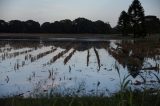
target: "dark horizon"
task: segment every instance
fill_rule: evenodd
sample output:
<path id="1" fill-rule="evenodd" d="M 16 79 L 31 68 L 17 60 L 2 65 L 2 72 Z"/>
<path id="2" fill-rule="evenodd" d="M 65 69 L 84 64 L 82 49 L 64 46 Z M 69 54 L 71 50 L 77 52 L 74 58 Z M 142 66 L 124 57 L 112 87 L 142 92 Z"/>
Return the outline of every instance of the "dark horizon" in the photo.
<path id="1" fill-rule="evenodd" d="M 101 21 L 110 25 L 111 25 L 111 28 L 113 28 L 117 26 L 118 22 L 118 17 L 115 25 L 116 26 L 112 26 L 109 21 L 105 22 L 105 21 L 99 19 L 95 20 L 90 19 L 85 17 L 78 17 L 74 19 L 65 18 L 67 19 L 58 20 L 50 21 L 40 22 L 36 20 L 32 20 L 36 22 L 37 22 L 41 25 L 47 22 L 52 23 L 59 21 L 58 22 L 65 20 L 68 20 L 73 21 L 79 18 L 82 18 L 92 21 L 92 22 Z M 30 19 L 32 18 L 24 20 L 18 19 L 9 20 L 5 20 L 0 18 L 0 20 L 2 20 L 8 23 L 11 21 L 16 20 L 23 22 L 25 22 L 33 19 Z M 145 17 L 151 16 L 152 17 L 153 16 L 159 19 L 160 21 L 160 17 L 156 16 L 158 15 L 147 14 L 149 15 L 145 15 Z M 120 17 L 120 14 L 119 15 Z"/>
<path id="2" fill-rule="evenodd" d="M 114 33 L 118 34 L 122 33 L 122 31 L 121 26 L 120 28 L 117 22 L 117 25 L 114 27 L 110 27 L 112 26 L 108 23 L 104 23 L 104 22 L 100 20 L 94 21 L 84 18 L 78 18 L 74 20 L 73 21 L 68 19 L 58 21 L 50 22 L 45 22 L 41 24 L 38 22 L 34 20 L 20 21 L 22 20 L 12 20 L 8 22 L 7 22 L 4 20 L 0 20 L 0 33 L 60 33 L 65 34 L 63 33 L 70 34 L 68 33 L 78 34 L 85 33 L 102 34 L 114 34 Z M 146 22 L 147 33 L 160 33 L 160 19 L 155 16 L 147 15 L 149 16 L 145 16 L 146 18 Z M 128 30 L 128 33 L 132 33 L 132 30 Z M 147 21 L 148 20 L 149 18 L 149 21 Z"/>

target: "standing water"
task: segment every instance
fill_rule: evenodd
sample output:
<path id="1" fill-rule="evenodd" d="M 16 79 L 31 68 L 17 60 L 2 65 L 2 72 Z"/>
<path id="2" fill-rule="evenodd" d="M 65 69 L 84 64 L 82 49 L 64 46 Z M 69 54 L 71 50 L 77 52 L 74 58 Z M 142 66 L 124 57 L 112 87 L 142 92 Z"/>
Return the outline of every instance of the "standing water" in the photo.
<path id="1" fill-rule="evenodd" d="M 137 41 L 127 40 L 125 41 L 121 40 L 99 41 L 45 41 L 17 40 L 7 40 L 0 42 L 0 97 L 22 96 L 25 97 L 35 97 L 41 95 L 55 94 L 65 95 L 69 95 L 73 96 L 76 95 L 80 96 L 93 95 L 109 95 L 113 93 L 117 92 L 122 89 L 122 85 L 127 83 L 127 87 L 134 89 L 142 90 L 145 88 L 156 88 L 160 87 L 160 76 L 159 72 L 160 68 L 160 41 Z"/>

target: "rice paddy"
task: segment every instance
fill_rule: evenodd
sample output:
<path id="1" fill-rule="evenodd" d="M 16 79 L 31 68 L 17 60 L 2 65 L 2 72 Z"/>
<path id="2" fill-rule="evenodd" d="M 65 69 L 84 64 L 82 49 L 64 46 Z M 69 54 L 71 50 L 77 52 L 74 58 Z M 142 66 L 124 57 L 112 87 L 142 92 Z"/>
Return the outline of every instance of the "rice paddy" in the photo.
<path id="1" fill-rule="evenodd" d="M 79 102 L 76 100 L 72 100 L 71 97 L 79 97 L 80 101 L 83 101 L 83 97 L 89 99 L 88 97 L 95 98 L 101 97 L 105 98 L 112 97 L 110 98 L 116 97 L 120 95 L 119 99 L 129 95 L 131 96 L 130 93 L 121 94 L 120 91 L 126 91 L 126 89 L 133 92 L 138 91 L 145 91 L 150 90 L 151 95 L 159 93 L 160 83 L 160 76 L 159 72 L 160 68 L 160 42 L 157 40 L 152 41 L 150 40 L 143 41 L 139 40 L 119 40 L 97 41 L 55 41 L 31 40 L 33 41 L 28 40 L 18 41 L 5 40 L 0 42 L 0 98 L 10 98 L 14 97 L 31 98 L 38 98 L 43 101 L 43 97 L 48 98 L 56 97 L 55 98 L 60 96 L 63 102 L 65 102 L 64 98 L 69 97 L 68 102 L 70 106 L 74 105 L 70 102 L 75 102 L 78 106 Z M 133 98 L 137 94 L 132 94 Z M 12 99 L 7 99 L 11 103 Z M 51 103 L 56 104 L 56 100 Z M 20 102 L 20 99 L 15 100 Z M 138 93 L 137 95 L 142 95 Z M 6 101 L 2 100 L 1 102 Z"/>

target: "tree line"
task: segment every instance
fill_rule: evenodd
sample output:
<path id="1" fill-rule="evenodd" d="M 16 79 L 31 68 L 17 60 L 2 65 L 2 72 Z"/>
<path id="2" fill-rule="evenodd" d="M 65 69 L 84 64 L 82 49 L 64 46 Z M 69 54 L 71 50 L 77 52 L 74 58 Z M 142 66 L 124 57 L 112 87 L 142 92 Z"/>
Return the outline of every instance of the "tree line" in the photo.
<path id="1" fill-rule="evenodd" d="M 92 21 L 85 18 L 78 18 L 72 21 L 68 19 L 63 20 L 59 21 L 56 21 L 52 23 L 48 22 L 46 22 L 41 25 L 39 24 L 41 23 L 32 20 L 24 21 L 16 20 L 12 20 L 8 22 L 3 21 L 5 20 L 0 20 L 0 32 L 3 33 L 97 33 L 101 34 L 110 33 L 111 31 L 111 27 L 109 23 L 104 23 L 104 22 L 99 20 L 97 21 Z"/>
<path id="2" fill-rule="evenodd" d="M 132 4 L 129 7 L 127 13 L 126 11 L 122 11 L 119 18 L 118 22 L 116 26 L 112 28 L 111 27 L 109 23 L 106 23 L 100 20 L 96 21 L 92 21 L 88 19 L 84 18 L 78 18 L 72 21 L 68 19 L 63 20 L 59 21 L 51 22 L 44 22 L 41 26 L 40 23 L 32 20 L 24 21 L 16 20 L 12 20 L 8 22 L 3 21 L 5 20 L 0 20 L 0 33 L 79 33 L 93 33 L 97 34 L 114 33 L 122 33 L 123 36 L 128 36 L 129 34 L 133 34 L 135 38 L 136 37 L 144 37 L 148 34 L 146 33 L 160 33 L 160 20 L 155 16 L 145 16 L 144 11 L 144 9 L 141 4 L 139 0 L 133 0 Z"/>

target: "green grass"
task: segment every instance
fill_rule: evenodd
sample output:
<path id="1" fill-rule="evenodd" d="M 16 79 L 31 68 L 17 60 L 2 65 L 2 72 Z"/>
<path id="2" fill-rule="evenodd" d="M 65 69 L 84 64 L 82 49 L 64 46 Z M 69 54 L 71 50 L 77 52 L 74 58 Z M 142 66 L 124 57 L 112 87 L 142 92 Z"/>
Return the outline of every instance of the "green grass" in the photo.
<path id="1" fill-rule="evenodd" d="M 112 97 L 96 97 L 92 96 L 84 97 L 61 97 L 43 98 L 26 98 L 28 99 L 14 97 L 12 98 L 0 99 L 0 105 L 3 106 L 160 106 L 160 95 L 159 91 L 155 92 L 157 93 L 155 94 L 149 90 L 147 91 L 142 92 L 136 91 L 132 92 L 130 91 L 120 92 L 111 96 Z"/>

